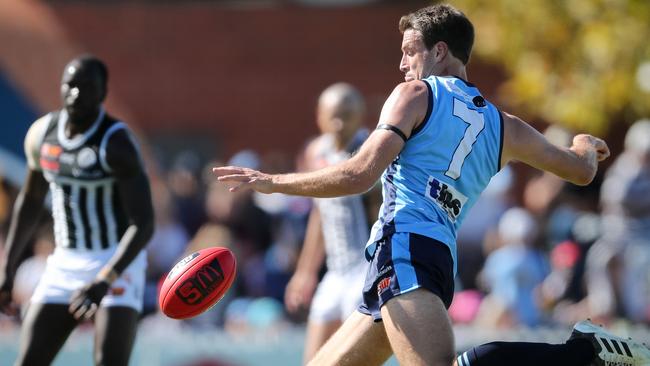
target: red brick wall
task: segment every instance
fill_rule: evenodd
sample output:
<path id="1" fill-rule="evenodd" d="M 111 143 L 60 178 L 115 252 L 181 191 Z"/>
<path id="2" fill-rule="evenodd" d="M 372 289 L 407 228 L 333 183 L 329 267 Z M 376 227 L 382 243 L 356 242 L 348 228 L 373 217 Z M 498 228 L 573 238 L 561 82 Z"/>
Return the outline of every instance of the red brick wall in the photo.
<path id="1" fill-rule="evenodd" d="M 135 123 L 150 135 L 177 133 L 181 136 L 196 134 L 213 137 L 215 141 L 222 141 L 225 155 L 249 146 L 261 152 L 280 150 L 291 154 L 297 151 L 307 137 L 316 133 L 313 117 L 316 98 L 323 88 L 336 81 L 346 81 L 358 86 L 367 97 L 369 106 L 368 125 L 374 126 L 384 99 L 401 78 L 398 68 L 401 38 L 396 26 L 399 16 L 417 7 L 413 4 L 349 8 L 298 8 L 234 9 L 207 3 L 157 5 L 150 3 L 146 4 L 88 5 L 80 3 L 60 3 L 53 5 L 54 13 L 66 30 L 68 36 L 88 51 L 98 55 L 108 62 L 111 73 L 110 92 L 129 104 Z M 484 87 L 480 73 L 476 84 Z"/>

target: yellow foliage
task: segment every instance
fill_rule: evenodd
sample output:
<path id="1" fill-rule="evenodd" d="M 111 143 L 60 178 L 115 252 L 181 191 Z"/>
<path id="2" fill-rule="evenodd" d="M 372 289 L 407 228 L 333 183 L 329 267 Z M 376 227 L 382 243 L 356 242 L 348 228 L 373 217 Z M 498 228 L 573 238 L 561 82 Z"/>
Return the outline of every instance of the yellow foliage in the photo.
<path id="1" fill-rule="evenodd" d="M 628 122 L 647 116 L 650 110 L 650 93 L 641 89 L 636 77 L 639 66 L 650 61 L 650 0 L 493 0 L 451 0 L 452 4 L 464 12 L 476 27 L 475 56 L 492 63 L 496 62 L 504 66 L 508 73 L 508 78 L 500 90 L 499 98 L 506 106 L 519 109 L 526 114 L 539 116 L 551 122 L 594 133 L 602 134 L 608 131 L 612 122 L 624 116 Z"/>

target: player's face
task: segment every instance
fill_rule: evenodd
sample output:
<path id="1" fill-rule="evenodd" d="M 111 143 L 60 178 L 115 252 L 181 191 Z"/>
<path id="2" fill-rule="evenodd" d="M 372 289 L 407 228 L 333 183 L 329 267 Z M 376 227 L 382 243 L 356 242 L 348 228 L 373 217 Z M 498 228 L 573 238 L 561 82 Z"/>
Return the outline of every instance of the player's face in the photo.
<path id="1" fill-rule="evenodd" d="M 62 102 L 65 109 L 72 118 L 70 119 L 73 123 L 84 117 L 92 115 L 96 113 L 104 97 L 104 89 L 103 82 L 100 75 L 93 69 L 73 62 L 67 65 L 62 76 L 61 91 Z"/>
<path id="2" fill-rule="evenodd" d="M 325 101 L 319 105 L 317 118 L 319 127 L 322 133 L 336 133 L 341 135 L 346 138 L 353 134 L 361 124 L 362 114 L 358 107 L 349 102 L 337 101 L 338 102 Z"/>
<path id="3" fill-rule="evenodd" d="M 412 29 L 408 29 L 403 33 L 402 50 L 403 55 L 400 64 L 400 69 L 405 75 L 405 81 L 419 80 L 427 77 L 433 73 L 435 61 L 430 50 L 427 49 L 422 34 L 418 31 Z"/>

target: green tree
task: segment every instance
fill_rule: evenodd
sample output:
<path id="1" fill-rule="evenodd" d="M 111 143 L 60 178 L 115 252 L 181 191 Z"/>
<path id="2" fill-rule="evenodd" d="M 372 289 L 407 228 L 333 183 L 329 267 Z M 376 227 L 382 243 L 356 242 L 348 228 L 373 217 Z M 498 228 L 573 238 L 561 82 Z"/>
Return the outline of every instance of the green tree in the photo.
<path id="1" fill-rule="evenodd" d="M 463 10 L 476 27 L 475 55 L 485 61 L 503 65 L 509 76 L 499 91 L 499 98 L 510 107 L 568 127 L 601 135 L 607 133 L 613 122 L 623 120 L 629 122 L 650 115 L 650 27 L 650 0 L 453 0 L 452 4 Z"/>

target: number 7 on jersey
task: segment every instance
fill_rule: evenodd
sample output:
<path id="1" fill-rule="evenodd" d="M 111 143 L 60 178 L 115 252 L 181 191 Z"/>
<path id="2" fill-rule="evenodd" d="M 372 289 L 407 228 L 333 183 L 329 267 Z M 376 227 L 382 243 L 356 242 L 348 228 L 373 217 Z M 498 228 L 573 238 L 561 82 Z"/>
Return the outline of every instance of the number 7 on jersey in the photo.
<path id="1" fill-rule="evenodd" d="M 483 131 L 485 125 L 484 114 L 468 108 L 466 103 L 458 99 L 454 98 L 453 115 L 459 118 L 469 125 L 463 137 L 455 150 L 448 169 L 445 173 L 445 175 L 455 180 L 460 177 L 463 164 L 465 160 L 472 150 L 473 145 L 476 141 L 479 134 Z"/>

